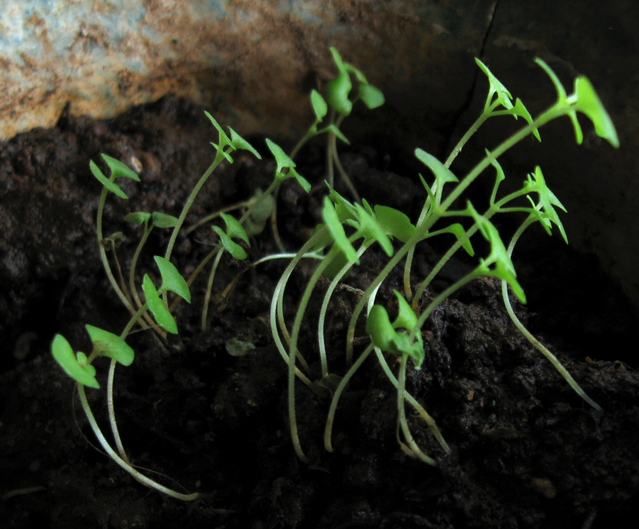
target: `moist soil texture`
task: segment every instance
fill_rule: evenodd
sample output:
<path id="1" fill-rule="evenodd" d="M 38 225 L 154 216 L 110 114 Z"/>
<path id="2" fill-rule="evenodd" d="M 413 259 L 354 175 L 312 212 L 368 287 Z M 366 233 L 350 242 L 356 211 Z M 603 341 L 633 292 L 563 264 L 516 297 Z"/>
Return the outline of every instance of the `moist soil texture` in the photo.
<path id="1" fill-rule="evenodd" d="M 275 259 L 250 268 L 224 256 L 216 274 L 207 330 L 199 326 L 207 279 L 194 281 L 192 304 L 182 303 L 175 312 L 180 332 L 163 343 L 150 331 L 133 333 L 127 341 L 137 351 L 133 365 L 115 371 L 115 409 L 121 436 L 131 461 L 151 477 L 174 489 L 202 493 L 196 501 L 182 502 L 145 488 L 103 454 L 83 413 L 73 383 L 52 359 L 49 346 L 55 333 L 62 333 L 77 350 L 89 351 L 86 323 L 120 334 L 129 318 L 110 286 L 99 258 L 95 222 L 101 186 L 90 173 L 89 162 L 104 152 L 140 171 L 141 183 L 119 180 L 130 200 L 108 195 L 104 216 L 105 234 L 123 233 L 115 254 L 126 275 L 143 229 L 121 219 L 132 211 L 159 211 L 178 216 L 189 192 L 212 160 L 216 133 L 199 106 L 168 96 L 111 120 L 93 120 L 64 112 L 55 128 L 33 130 L 0 144 L 1 306 L 3 343 L 0 382 L 0 525 L 4 528 L 330 528 L 334 529 L 567 528 L 629 527 L 639 487 L 639 384 L 631 307 L 591 256 L 578 254 L 553 238 L 525 234 L 515 254 L 515 265 L 530 302 L 514 306 L 519 317 L 557 357 L 603 411 L 594 410 L 574 392 L 552 366 L 515 328 L 504 309 L 498 281 L 477 279 L 438 307 L 423 329 L 426 356 L 421 370 L 408 369 L 407 389 L 433 416 L 452 451 L 445 453 L 419 417 L 408 408 L 408 421 L 416 443 L 438 463 L 436 468 L 406 455 L 396 438 L 397 394 L 374 355 L 367 359 L 343 395 L 335 418 L 332 453 L 323 448 L 323 433 L 331 395 L 326 388 L 295 385 L 300 443 L 311 463 L 298 459 L 289 434 L 286 366 L 274 343 L 268 323 L 273 290 L 288 261 Z M 412 172 L 401 175 L 382 146 L 345 150 L 341 161 L 366 200 L 399 208 L 415 219 L 426 193 Z M 189 213 L 186 226 L 213 212 L 245 200 L 271 183 L 275 167 L 261 138 L 250 138 L 265 160 L 238 151 L 213 174 Z M 324 194 L 324 155 L 319 143 L 301 151 L 297 168 L 314 186 L 308 195 L 293 181 L 286 181 L 278 196 L 278 229 L 287 249 L 299 249 L 319 220 Z M 360 294 L 388 260 L 383 252 L 371 248 L 335 292 L 328 312 L 326 336 L 331 372 L 345 374 L 346 325 Z M 187 277 L 217 241 L 208 225 L 178 239 L 173 261 Z M 329 282 L 320 281 L 302 326 L 299 345 L 315 380 L 320 378 L 315 321 Z M 318 261 L 306 260 L 294 272 L 285 292 L 285 316 L 290 326 L 305 285 Z M 88 400 L 104 433 L 110 432 L 105 397 L 107 360 L 95 361 L 102 390 L 87 389 Z M 154 229 L 137 269 L 159 280 L 152 255 L 163 254 L 170 230 Z M 462 259 L 453 259 L 422 299 L 422 307 L 471 266 Z M 437 261 L 442 249 L 422 243 L 415 257 L 414 289 Z M 251 239 L 249 262 L 278 251 L 270 229 Z M 401 289 L 401 270 L 388 279 L 377 295 L 393 315 L 393 289 Z M 227 353 L 228 340 L 253 344 L 243 356 Z M 356 353 L 368 345 L 363 323 L 355 330 Z M 400 364 L 386 357 L 395 373 Z"/>

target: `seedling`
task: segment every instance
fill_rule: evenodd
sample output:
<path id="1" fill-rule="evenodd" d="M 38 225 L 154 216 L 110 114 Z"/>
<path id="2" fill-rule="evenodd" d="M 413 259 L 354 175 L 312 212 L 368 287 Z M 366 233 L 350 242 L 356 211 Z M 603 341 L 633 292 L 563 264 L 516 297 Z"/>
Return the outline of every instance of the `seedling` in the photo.
<path id="1" fill-rule="evenodd" d="M 348 141 L 339 128 L 357 100 L 374 109 L 385 102 L 382 93 L 368 82 L 363 74 L 331 48 L 338 75 L 326 85 L 326 97 L 314 90 L 309 99 L 316 119 L 289 156 L 273 141 L 265 141 L 276 162 L 275 177 L 265 192 L 257 191 L 251 199 L 208 216 L 195 226 L 221 218 L 226 228 L 211 226 L 219 242 L 186 280 L 171 262 L 173 248 L 191 207 L 208 178 L 223 160 L 233 163 L 232 153 L 239 148 L 261 156 L 231 128 L 228 136 L 213 117 L 206 113 L 219 136 L 214 160 L 193 189 L 178 217 L 155 213 L 134 212 L 123 220 L 145 227 L 125 282 L 112 241 L 103 236 L 104 203 L 109 193 L 128 199 L 115 180 L 122 177 L 140 181 L 136 174 L 124 164 L 106 155 L 101 156 L 111 172 L 108 179 L 92 160 L 90 170 L 103 187 L 98 210 L 97 229 L 100 256 L 111 285 L 132 317 L 120 335 L 86 325 L 94 350 L 88 355 L 75 351 L 65 338 L 57 334 L 52 343 L 53 357 L 76 383 L 83 409 L 98 440 L 109 456 L 138 481 L 181 500 L 194 500 L 199 494 L 180 494 L 148 478 L 133 467 L 120 439 L 113 403 L 113 384 L 117 362 L 127 366 L 134 362 L 134 352 L 125 340 L 136 325 L 155 330 L 160 338 L 179 332 L 173 313 L 181 299 L 191 302 L 191 288 L 198 274 L 214 259 L 205 291 L 201 326 L 205 329 L 215 275 L 225 252 L 236 260 L 247 261 L 251 238 L 262 232 L 269 217 L 275 220 L 277 191 L 282 182 L 293 177 L 307 193 L 311 186 L 297 171 L 294 159 L 301 146 L 316 135 L 327 134 L 327 191 L 322 210 L 322 221 L 299 251 L 262 257 L 252 265 L 272 259 L 291 259 L 274 289 L 270 312 L 270 324 L 277 349 L 288 366 L 288 410 L 292 441 L 299 458 L 308 461 L 299 439 L 295 399 L 296 377 L 310 388 L 327 387 L 332 394 L 324 435 L 325 449 L 332 451 L 332 430 L 340 398 L 352 378 L 372 352 L 390 382 L 397 390 L 397 438 L 403 452 L 435 467 L 437 461 L 421 449 L 411 433 L 405 408 L 407 403 L 419 414 L 446 454 L 450 449 L 434 420 L 405 387 L 409 363 L 418 370 L 426 360 L 421 329 L 436 307 L 474 278 L 490 276 L 502 280 L 504 302 L 511 319 L 531 343 L 545 355 L 580 396 L 596 409 L 602 409 L 582 390 L 553 355 L 525 329 L 512 310 L 508 289 L 524 304 L 526 299 L 510 256 L 523 231 L 537 222 L 549 233 L 554 225 L 567 241 L 557 210 L 566 210 L 547 185 L 540 167 L 536 167 L 519 190 L 500 197 L 500 183 L 507 177 L 498 160 L 501 155 L 530 134 L 540 140 L 539 128 L 557 117 L 568 116 L 573 124 L 577 143 L 583 142 L 583 132 L 575 114 L 582 112 L 593 122 L 596 133 L 617 148 L 619 144 L 614 126 L 589 81 L 581 75 L 575 81 L 573 94 L 568 95 L 554 73 L 542 60 L 535 60 L 550 78 L 558 94 L 557 102 L 534 119 L 518 98 L 513 104 L 511 94 L 480 60 L 476 62 L 490 83 L 483 112 L 443 162 L 420 148 L 414 154 L 433 174 L 432 184 L 419 175 L 427 195 L 416 223 L 401 211 L 362 200 L 339 162 L 335 140 Z M 332 296 L 347 274 L 376 242 L 389 260 L 360 297 L 347 328 L 344 361 L 347 371 L 341 375 L 331 370 L 325 336 L 326 315 Z M 470 137 L 490 118 L 506 115 L 524 119 L 525 126 L 486 154 L 464 177 L 458 177 L 450 167 Z M 471 272 L 438 294 L 424 307 L 420 305 L 425 291 L 449 259 L 461 248 L 474 257 L 471 238 L 479 232 L 491 248 Z M 300 333 L 312 294 L 323 276 L 330 281 L 321 305 L 317 326 L 321 374 L 314 373 L 299 347 Z M 107 441 L 93 416 L 84 388 L 101 389 L 93 362 L 103 356 L 110 358 L 107 391 L 109 419 L 116 450 Z M 304 257 L 320 260 L 305 288 L 290 330 L 284 316 L 284 292 L 294 270 Z M 154 227 L 173 229 L 164 256 L 153 256 L 162 280 L 158 288 L 149 274 L 144 274 L 141 284 L 136 286 L 137 269 L 146 242 Z M 413 292 L 413 256 L 423 240 L 439 236 L 451 239 L 450 248 Z M 488 208 L 481 213 L 467 200 L 465 209 L 453 210 L 452 205 L 486 169 L 496 172 Z M 397 314 L 393 322 L 384 305 L 374 304 L 380 287 L 404 258 L 404 293 L 395 292 Z M 525 219 L 506 248 L 492 219 L 496 214 L 526 213 Z M 369 345 L 357 356 L 354 349 L 356 325 L 365 309 Z M 332 188 L 335 167 L 355 200 L 351 203 Z M 251 346 L 233 339 L 226 344 L 232 354 L 245 354 Z M 112 246 L 120 281 L 116 280 L 107 257 L 107 245 Z M 397 375 L 389 365 L 388 357 L 400 359 Z M 229 213 L 242 208 L 239 220 Z M 168 292 L 177 295 L 169 305 Z M 281 247 L 276 228 L 272 233 Z M 234 282 L 223 292 L 226 297 Z"/>
<path id="2" fill-rule="evenodd" d="M 427 196 L 415 225 L 403 213 L 390 208 L 353 205 L 331 189 L 323 210 L 323 224 L 285 271 L 276 288 L 271 307 L 271 325 L 277 346 L 289 367 L 289 415 L 293 443 L 300 458 L 307 460 L 299 441 L 296 420 L 294 393 L 295 376 L 311 387 L 313 383 L 308 359 L 300 357 L 297 342 L 302 320 L 311 292 L 322 272 L 332 280 L 319 313 L 318 346 L 322 368 L 321 381 L 338 380 L 329 411 L 324 440 L 327 450 L 332 450 L 331 434 L 338 401 L 348 382 L 373 350 L 390 381 L 398 390 L 398 439 L 400 430 L 406 441 L 398 440 L 406 453 L 432 465 L 437 463 L 417 446 L 409 430 L 403 403 L 407 399 L 425 421 L 445 452 L 450 451 L 434 421 L 406 390 L 405 382 L 408 360 L 412 359 L 415 369 L 419 369 L 424 359 L 421 328 L 437 306 L 467 283 L 478 277 L 491 276 L 502 280 L 506 308 L 512 320 L 528 340 L 548 358 L 577 393 L 596 409 L 601 409 L 578 385 L 553 355 L 538 342 L 518 321 L 510 305 L 507 288 L 524 304 L 526 299 L 510 257 L 515 244 L 524 229 L 537 222 L 550 234 L 553 224 L 567 238 L 556 209 L 566 210 L 548 187 L 539 166 L 530 174 L 521 189 L 500 198 L 499 187 L 506 176 L 498 160 L 501 155 L 527 136 L 532 135 L 539 140 L 539 128 L 557 117 L 568 116 L 573 123 L 577 144 L 582 142 L 583 134 L 575 113 L 582 112 L 593 122 L 596 133 L 617 148 L 619 144 L 614 126 L 589 81 L 581 75 L 575 81 L 574 92 L 569 96 L 551 69 L 539 58 L 535 62 L 548 74 L 557 91 L 558 101 L 534 119 L 519 99 L 513 104 L 511 95 L 483 63 L 476 62 L 489 81 L 489 91 L 482 114 L 443 162 L 419 148 L 414 155 L 433 172 L 434 180 L 430 186 L 420 174 Z M 378 241 L 391 259 L 362 294 L 352 314 L 346 337 L 346 361 L 349 369 L 342 377 L 330 371 L 327 365 L 324 332 L 324 316 L 337 282 L 354 266 L 373 241 Z M 505 115 L 524 119 L 526 125 L 491 151 L 464 177 L 460 178 L 449 169 L 465 144 L 487 119 Z M 478 231 L 490 245 L 490 252 L 472 271 L 439 294 L 425 308 L 419 306 L 422 295 L 445 264 L 461 248 L 474 257 L 471 239 Z M 310 280 L 302 298 L 290 334 L 283 317 L 283 292 L 292 270 L 303 254 L 315 246 L 330 248 Z M 411 282 L 413 254 L 421 241 L 439 235 L 455 238 L 453 244 L 413 294 Z M 488 209 L 480 214 L 469 201 L 464 210 L 453 210 L 452 205 L 477 178 L 490 166 L 496 173 Z M 385 308 L 374 304 L 378 289 L 404 258 L 404 298 L 396 292 L 400 312 L 392 324 Z M 526 218 L 507 250 L 496 227 L 490 220 L 495 214 L 527 213 Z M 358 357 L 354 358 L 355 327 L 364 309 L 367 309 L 367 330 L 372 342 Z M 334 98 L 348 89 L 348 81 L 343 68 L 332 85 Z M 399 378 L 394 376 L 382 353 L 400 356 Z M 347 104 L 341 106 L 333 103 L 344 116 L 350 110 Z M 467 228 L 460 222 L 450 223 L 449 218 L 471 221 Z M 362 236 L 365 240 L 356 250 L 352 243 Z M 402 242 L 396 251 L 390 240 Z M 524 196 L 530 204 L 519 205 Z"/>

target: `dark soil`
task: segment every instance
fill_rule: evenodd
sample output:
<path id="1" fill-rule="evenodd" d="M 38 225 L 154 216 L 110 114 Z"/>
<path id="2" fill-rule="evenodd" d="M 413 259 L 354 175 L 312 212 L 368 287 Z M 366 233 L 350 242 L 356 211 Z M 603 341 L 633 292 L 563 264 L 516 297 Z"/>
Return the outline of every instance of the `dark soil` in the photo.
<path id="1" fill-rule="evenodd" d="M 0 384 L 0 524 L 4 528 L 369 528 L 567 528 L 630 527 L 639 485 L 639 377 L 623 360 L 635 363 L 630 306 L 590 256 L 579 255 L 546 237 L 529 237 L 520 244 L 516 262 L 532 313 L 518 306 L 519 314 L 605 411 L 597 412 L 580 399 L 542 356 L 521 337 L 504 311 L 498 283 L 479 279 L 440 306 L 425 327 L 426 358 L 422 371 L 409 370 L 408 389 L 433 414 L 453 452 L 447 456 L 416 417 L 409 418 L 417 443 L 440 463 L 435 469 L 403 454 L 395 438 L 396 394 L 374 358 L 368 359 L 342 399 L 334 430 L 334 453 L 323 450 L 322 435 L 329 400 L 298 383 L 298 412 L 302 444 L 313 463 L 304 465 L 294 453 L 287 425 L 286 368 L 273 343 L 267 323 L 272 290 L 285 265 L 273 260 L 243 274 L 223 311 L 212 312 L 209 331 L 197 330 L 205 281 L 193 284 L 193 304 L 177 310 L 180 336 L 164 347 L 148 333 L 136 333 L 128 340 L 137 352 L 133 366 L 117 369 L 116 410 L 123 441 L 135 464 L 171 478 L 156 477 L 168 485 L 203 492 L 203 498 L 186 504 L 146 489 L 94 448 L 97 443 L 74 395 L 74 385 L 50 357 L 49 344 L 58 331 L 80 350 L 89 348 L 86 322 L 119 333 L 128 317 L 110 288 L 98 258 L 94 224 L 100 187 L 89 172 L 88 161 L 103 152 L 129 163 L 142 163 L 141 183 L 124 182 L 129 201 L 109 197 L 105 214 L 106 232 L 124 231 L 125 241 L 117 253 L 126 271 L 140 232 L 120 219 L 130 211 L 160 211 L 177 215 L 186 196 L 212 158 L 213 129 L 199 107 L 169 97 L 107 122 L 63 115 L 52 130 L 33 130 L 0 145 L 0 303 L 4 344 Z M 344 165 L 370 202 L 391 205 L 414 215 L 424 194 L 419 184 L 392 172 L 393 160 L 378 157 L 370 147 L 344 154 Z M 275 164 L 239 154 L 211 178 L 188 218 L 192 222 L 228 204 L 239 202 L 270 182 Z M 317 147 L 304 150 L 298 168 L 316 186 L 308 197 L 293 183 L 280 192 L 279 227 L 289 248 L 299 247 L 317 221 L 322 198 L 323 156 Z M 356 300 L 352 289 L 337 289 L 328 324 L 333 368 L 343 374 L 344 325 Z M 202 229 L 178 242 L 175 263 L 188 274 L 211 248 L 212 234 Z M 383 264 L 383 254 L 372 251 L 345 282 L 356 289 L 365 288 Z M 293 277 L 286 297 L 291 319 L 313 264 L 305 263 Z M 167 234 L 156 229 L 139 268 L 154 275 L 152 255 L 165 245 Z M 89 390 L 89 399 L 104 430 L 109 430 L 103 390 Z M 269 230 L 252 241 L 250 259 L 276 251 Z M 219 293 L 242 268 L 225 258 L 214 284 Z M 255 349 L 239 359 L 228 355 L 224 345 L 231 337 L 254 343 Z M 428 270 L 439 249 L 425 246 L 417 258 L 415 283 Z M 303 354 L 314 359 L 313 306 L 303 330 Z M 460 260 L 446 269 L 435 288 L 441 288 L 468 265 Z M 400 279 L 394 276 L 378 295 L 387 301 Z M 104 387 L 106 362 L 98 361 L 98 375 Z"/>

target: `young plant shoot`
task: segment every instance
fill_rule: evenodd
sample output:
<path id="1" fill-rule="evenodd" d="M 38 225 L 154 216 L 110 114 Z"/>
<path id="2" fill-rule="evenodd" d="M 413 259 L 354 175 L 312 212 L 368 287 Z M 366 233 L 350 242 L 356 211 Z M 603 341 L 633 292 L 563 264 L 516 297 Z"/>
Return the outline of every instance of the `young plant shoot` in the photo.
<path id="1" fill-rule="evenodd" d="M 337 149 L 337 139 L 349 143 L 339 128 L 358 100 L 371 110 L 385 103 L 382 93 L 369 83 L 361 71 L 343 60 L 335 48 L 329 49 L 338 75 L 326 84 L 324 96 L 314 89 L 309 96 L 315 120 L 290 155 L 269 139 L 265 142 L 276 163 L 274 179 L 265 191 L 257 190 L 252 198 L 207 216 L 187 231 L 220 218 L 225 226 L 211 226 L 219 241 L 186 280 L 171 261 L 177 237 L 198 194 L 216 168 L 224 161 L 233 164 L 232 152 L 241 149 L 261 158 L 258 152 L 231 128 L 228 135 L 210 114 L 206 114 L 219 135 L 214 160 L 193 189 L 178 217 L 136 211 L 123 219 L 144 229 L 125 280 L 114 247 L 103 234 L 104 205 L 109 193 L 128 198 L 116 182 L 117 178 L 140 179 L 128 166 L 107 155 L 101 155 L 110 172 L 109 179 L 92 160 L 89 169 L 103 187 L 98 209 L 97 232 L 99 253 L 111 286 L 131 316 L 120 336 L 87 324 L 86 328 L 94 349 L 88 354 L 75 350 L 63 336 L 56 334 L 50 350 L 66 374 L 77 383 L 81 405 L 100 444 L 113 461 L 145 485 L 181 500 L 193 500 L 201 495 L 175 492 L 140 473 L 131 463 L 120 438 L 113 403 L 113 389 L 116 364 L 131 366 L 136 354 L 125 341 L 135 326 L 154 330 L 160 340 L 179 332 L 174 312 L 181 299 L 191 303 L 191 290 L 198 275 L 213 260 L 206 285 L 199 289 L 203 297 L 201 328 L 206 330 L 215 277 L 224 255 L 238 261 L 247 261 L 252 238 L 260 234 L 271 217 L 274 237 L 283 253 L 261 257 L 255 264 L 273 259 L 290 259 L 273 292 L 269 322 L 275 345 L 288 367 L 288 417 L 293 446 L 301 460 L 310 461 L 300 442 L 295 395 L 296 378 L 311 389 L 329 388 L 331 397 L 324 433 L 325 449 L 333 451 L 332 432 L 341 396 L 371 353 L 397 392 L 397 440 L 404 453 L 434 467 L 439 456 L 426 454 L 412 435 L 406 408 L 407 402 L 437 441 L 444 454 L 451 451 L 434 419 L 411 393 L 407 378 L 408 369 L 419 370 L 428 359 L 421 327 L 444 300 L 477 277 L 494 277 L 501 280 L 505 307 L 515 326 L 555 367 L 576 392 L 593 408 L 602 409 L 585 393 L 556 358 L 520 322 L 512 309 L 508 288 L 521 303 L 527 302 L 510 256 L 525 229 L 537 223 L 550 235 L 553 225 L 568 242 L 557 210 L 566 210 L 547 185 L 540 167 L 535 167 L 518 190 L 504 195 L 499 189 L 506 176 L 498 158 L 529 135 L 540 141 L 540 127 L 565 115 L 572 121 L 578 145 L 584 140 L 577 113 L 583 113 L 594 125 L 595 133 L 617 148 L 619 143 L 614 126 L 589 80 L 579 75 L 569 96 L 552 69 L 540 59 L 535 60 L 554 84 L 558 100 L 534 119 L 519 98 L 513 103 L 511 94 L 481 61 L 476 62 L 490 84 L 482 113 L 443 162 L 420 148 L 414 154 L 433 176 L 420 177 L 427 195 L 415 223 L 403 211 L 363 201 L 341 165 Z M 275 222 L 277 193 L 282 182 L 293 178 L 307 193 L 312 187 L 297 171 L 294 157 L 308 140 L 326 133 L 327 192 L 321 212 L 322 220 L 308 240 L 296 253 L 284 253 Z M 377 242 L 387 262 L 360 295 L 347 325 L 341 371 L 330 365 L 326 335 L 326 316 L 333 296 L 348 274 Z M 522 118 L 523 127 L 489 152 L 465 175 L 455 174 L 450 167 L 468 141 L 488 119 L 503 116 Z M 452 256 L 461 248 L 473 258 L 475 253 L 471 240 L 477 234 L 487 240 L 489 251 L 470 272 L 425 304 L 423 295 Z M 104 436 L 91 410 L 85 388 L 100 389 L 94 360 L 106 356 L 111 362 L 107 380 L 107 404 L 115 450 Z M 285 319 L 285 290 L 294 271 L 304 257 L 320 260 L 304 289 L 291 325 Z M 322 277 L 329 282 L 316 320 L 318 371 L 309 355 L 315 348 L 300 344 L 302 327 L 313 294 Z M 163 256 L 154 256 L 161 280 L 159 288 L 147 272 L 139 279 L 145 244 L 154 228 L 173 230 Z M 422 242 L 433 237 L 449 242 L 449 248 L 427 276 L 414 281 L 413 259 Z M 471 184 L 485 173 L 494 173 L 489 205 L 481 212 L 468 199 L 464 209 L 452 209 Z M 394 290 L 396 317 L 392 320 L 386 304 L 375 304 L 379 289 L 403 260 L 403 293 Z M 525 214 L 525 219 L 506 248 L 492 217 L 507 214 Z M 368 344 L 356 353 L 355 328 L 364 315 Z M 332 187 L 336 169 L 354 201 L 347 200 Z M 111 246 L 118 280 L 106 253 Z M 242 209 L 237 219 L 229 212 Z M 176 294 L 169 305 L 168 292 Z"/>

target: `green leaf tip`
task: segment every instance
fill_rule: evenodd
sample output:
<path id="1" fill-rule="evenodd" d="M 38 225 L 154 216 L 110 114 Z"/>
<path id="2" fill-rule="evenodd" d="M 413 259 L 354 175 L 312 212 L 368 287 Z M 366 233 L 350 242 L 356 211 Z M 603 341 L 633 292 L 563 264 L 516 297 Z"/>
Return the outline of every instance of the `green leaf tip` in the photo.
<path id="1" fill-rule="evenodd" d="M 381 106 L 385 103 L 385 99 L 383 93 L 377 88 L 367 83 L 360 83 L 358 92 L 360 98 L 367 108 L 372 109 L 377 108 Z"/>
<path id="2" fill-rule="evenodd" d="M 173 317 L 166 307 L 159 294 L 156 288 L 148 274 L 145 274 L 143 280 L 142 287 L 146 300 L 147 305 L 149 309 L 154 316 L 158 324 L 165 330 L 170 333 L 174 334 L 178 333 L 177 325 Z"/>
<path id="3" fill-rule="evenodd" d="M 128 178 L 133 180 L 137 182 L 140 182 L 139 176 L 131 169 L 127 165 L 120 161 L 112 157 L 105 154 L 101 154 L 102 157 L 107 164 L 111 172 L 111 181 L 121 177 Z"/>
<path id="4" fill-rule="evenodd" d="M 493 96 L 496 95 L 499 102 L 505 109 L 509 110 L 513 108 L 512 100 L 512 96 L 506 88 L 494 75 L 482 61 L 477 58 L 475 58 L 476 63 L 489 80 L 489 93 L 487 97 L 486 105 L 489 106 L 492 104 Z"/>
<path id="5" fill-rule="evenodd" d="M 329 197 L 324 197 L 324 206 L 322 210 L 322 217 L 335 243 L 343 253 L 348 261 L 359 264 L 356 251 L 348 239 L 341 221 L 340 220 L 335 208 Z"/>
<path id="6" fill-rule="evenodd" d="M 191 301 L 191 294 L 187 283 L 177 269 L 167 258 L 155 255 L 154 259 L 160 271 L 162 279 L 161 292 L 170 291 L 178 295 L 190 303 Z"/>
<path id="7" fill-rule="evenodd" d="M 61 334 L 56 334 L 52 342 L 51 349 L 53 357 L 69 377 L 79 383 L 99 390 L 100 386 L 95 377 L 96 371 L 94 367 L 88 363 L 87 356 L 83 353 L 79 352 L 75 355 L 71 346 L 67 340 Z"/>
<path id="8" fill-rule="evenodd" d="M 330 50 L 333 60 L 339 72 L 337 76 L 329 81 L 326 85 L 326 98 L 328 105 L 341 115 L 347 116 L 351 113 L 353 104 L 348 97 L 352 88 L 352 84 L 347 66 L 342 60 L 341 56 L 335 48 L 331 46 Z"/>

